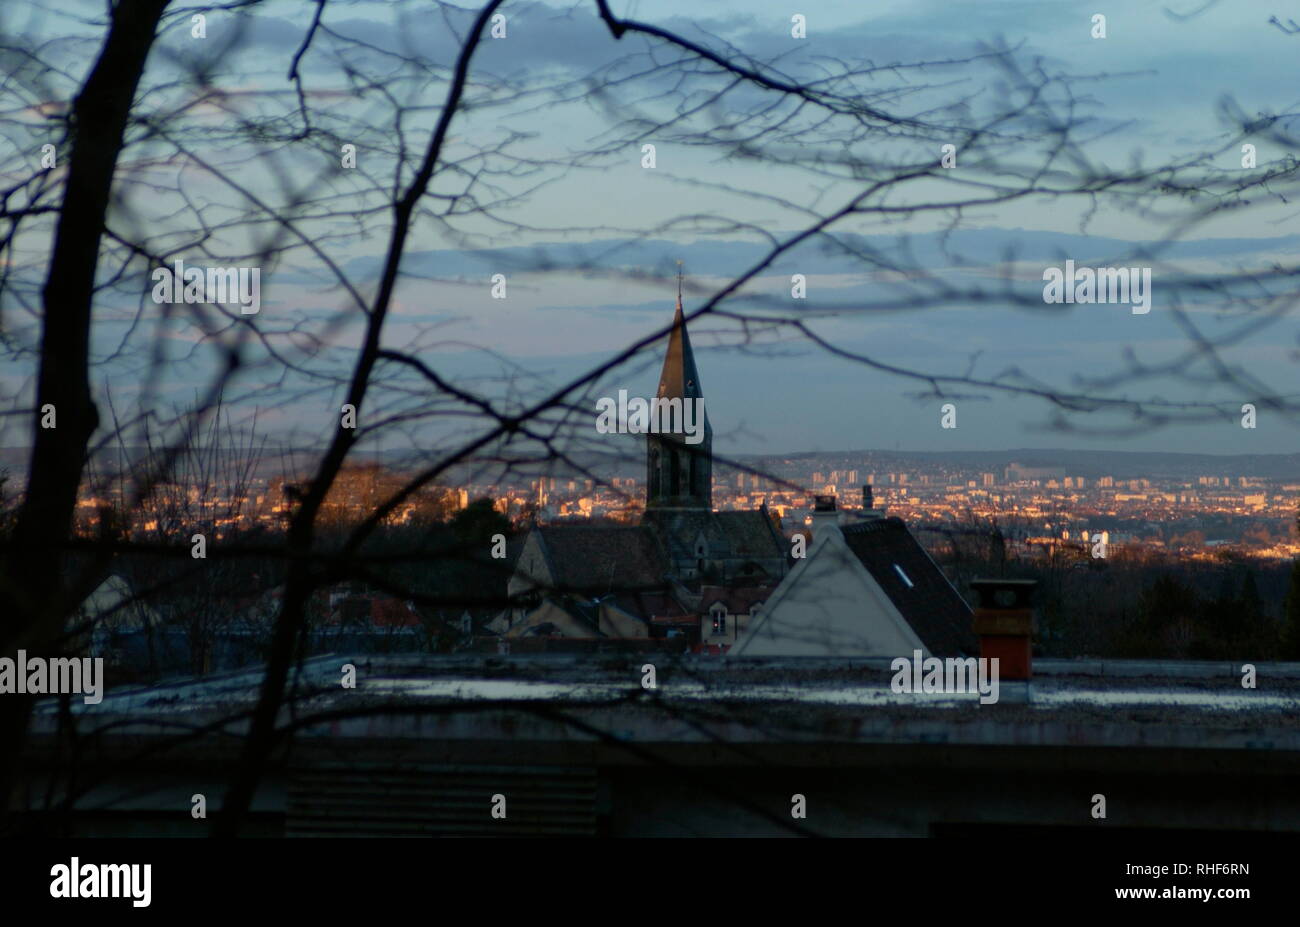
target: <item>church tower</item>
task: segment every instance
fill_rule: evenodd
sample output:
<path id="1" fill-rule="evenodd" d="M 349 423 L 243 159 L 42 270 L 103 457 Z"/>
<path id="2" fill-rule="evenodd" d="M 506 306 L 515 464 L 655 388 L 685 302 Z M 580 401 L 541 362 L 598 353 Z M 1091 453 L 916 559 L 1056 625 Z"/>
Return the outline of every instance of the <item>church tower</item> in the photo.
<path id="1" fill-rule="evenodd" d="M 686 444 L 684 433 L 647 434 L 647 509 L 712 511 L 712 432 L 706 414 L 703 421 L 703 439 L 697 444 Z M 685 324 L 681 299 L 681 273 L 679 269 L 676 312 L 657 392 L 657 399 L 682 399 L 684 408 L 688 401 L 702 399 L 702 390 L 693 352 Z"/>

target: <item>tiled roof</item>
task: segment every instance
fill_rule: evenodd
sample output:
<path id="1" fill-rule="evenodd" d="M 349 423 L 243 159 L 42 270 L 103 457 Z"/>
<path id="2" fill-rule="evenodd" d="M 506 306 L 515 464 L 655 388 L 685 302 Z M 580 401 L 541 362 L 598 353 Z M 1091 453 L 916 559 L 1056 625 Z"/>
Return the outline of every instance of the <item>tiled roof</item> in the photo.
<path id="1" fill-rule="evenodd" d="M 674 556 L 690 558 L 695 554 L 690 548 L 697 536 L 702 535 L 710 546 L 712 555 L 724 554 L 730 558 L 759 560 L 785 557 L 786 546 L 765 509 L 714 512 L 683 510 L 649 510 L 645 513 L 643 523 L 656 527 L 672 546 Z"/>
<path id="2" fill-rule="evenodd" d="M 978 653 L 978 645 L 972 630 L 972 611 L 900 519 L 892 517 L 842 526 L 841 530 L 849 548 L 886 593 L 932 654 L 939 656 Z"/>
<path id="3" fill-rule="evenodd" d="M 557 589 L 599 596 L 612 592 L 656 589 L 665 586 L 667 566 L 651 533 L 639 526 L 596 525 L 555 525 L 538 527 Z"/>
<path id="4" fill-rule="evenodd" d="M 663 625 L 693 627 L 699 623 L 699 616 L 694 614 L 675 614 L 673 615 L 656 615 L 651 618 L 651 623 L 657 626 Z"/>
<path id="5" fill-rule="evenodd" d="M 725 511 L 714 513 L 719 525 L 727 538 L 733 555 L 737 557 L 756 558 L 785 557 L 786 547 L 766 509 Z"/>
<path id="6" fill-rule="evenodd" d="M 613 604 L 623 611 L 646 621 L 689 617 L 688 611 L 668 592 L 638 592 L 636 593 L 619 593 L 613 599 Z"/>
<path id="7" fill-rule="evenodd" d="M 774 591 L 770 586 L 725 587 L 705 584 L 701 589 L 700 609 L 706 611 L 715 603 L 721 600 L 730 615 L 749 613 L 753 605 L 763 603 Z"/>

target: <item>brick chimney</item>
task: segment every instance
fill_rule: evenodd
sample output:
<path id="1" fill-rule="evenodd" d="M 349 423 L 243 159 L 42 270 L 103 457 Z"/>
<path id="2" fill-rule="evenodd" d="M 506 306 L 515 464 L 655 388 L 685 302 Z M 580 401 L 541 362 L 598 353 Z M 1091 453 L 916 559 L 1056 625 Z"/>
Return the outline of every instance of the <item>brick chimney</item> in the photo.
<path id="1" fill-rule="evenodd" d="M 974 612 L 973 630 L 979 638 L 981 658 L 999 658 L 999 678 L 1008 681 L 1029 681 L 1032 677 L 1033 592 L 1036 586 L 1036 580 L 1014 579 L 975 579 L 969 584 L 978 597 L 978 604 Z"/>

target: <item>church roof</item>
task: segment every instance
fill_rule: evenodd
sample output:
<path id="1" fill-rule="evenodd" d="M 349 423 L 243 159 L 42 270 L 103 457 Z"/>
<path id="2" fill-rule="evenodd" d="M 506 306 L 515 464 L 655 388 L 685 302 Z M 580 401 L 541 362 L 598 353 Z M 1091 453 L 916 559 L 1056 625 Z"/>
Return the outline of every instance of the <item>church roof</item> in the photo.
<path id="1" fill-rule="evenodd" d="M 673 556 L 690 558 L 693 554 L 691 549 L 697 537 L 703 536 L 713 556 L 721 555 L 738 559 L 759 559 L 782 558 L 786 557 L 786 545 L 765 509 L 720 511 L 664 509 L 648 509 L 643 516 L 643 523 L 655 526 L 669 546 Z"/>
<path id="2" fill-rule="evenodd" d="M 601 596 L 611 592 L 654 589 L 664 587 L 667 568 L 661 552 L 652 535 L 640 526 L 592 524 L 538 526 L 534 530 L 539 533 L 556 588 L 567 591 Z"/>
<path id="3" fill-rule="evenodd" d="M 729 510 L 714 513 L 718 523 L 728 540 L 732 555 L 736 557 L 757 558 L 786 557 L 787 546 L 765 508 L 754 510 Z"/>
<path id="4" fill-rule="evenodd" d="M 973 635 L 971 609 L 910 532 L 901 519 L 893 517 L 840 526 L 848 547 L 881 587 L 932 654 L 945 656 L 963 653 L 978 653 L 978 645 Z"/>

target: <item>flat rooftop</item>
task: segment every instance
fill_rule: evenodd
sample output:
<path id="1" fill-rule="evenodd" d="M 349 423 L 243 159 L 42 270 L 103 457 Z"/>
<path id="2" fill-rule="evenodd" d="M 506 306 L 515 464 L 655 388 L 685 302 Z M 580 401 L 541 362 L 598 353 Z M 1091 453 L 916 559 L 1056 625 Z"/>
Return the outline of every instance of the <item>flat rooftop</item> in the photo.
<path id="1" fill-rule="evenodd" d="M 291 674 L 292 705 L 283 717 L 305 738 L 419 739 L 593 742 L 736 743 L 936 744 L 994 746 L 1129 747 L 1264 751 L 1300 754 L 1300 663 L 1256 663 L 1256 688 L 1242 688 L 1242 663 L 1108 660 L 1037 660 L 1032 683 L 1000 682 L 998 703 L 981 705 L 979 694 L 895 693 L 890 659 L 737 659 L 676 655 L 337 655 L 312 657 Z M 241 715 L 254 705 L 263 673 L 252 670 L 107 690 L 99 705 L 86 705 L 74 697 L 72 707 L 82 735 L 101 728 L 111 736 L 164 736 L 182 726 L 211 725 L 222 734 L 242 734 L 248 723 Z M 57 719 L 55 701 L 45 700 L 33 720 L 33 735 L 53 734 Z M 357 688 L 341 688 L 343 664 L 356 666 Z M 642 688 L 643 665 L 654 664 L 657 688 Z"/>

